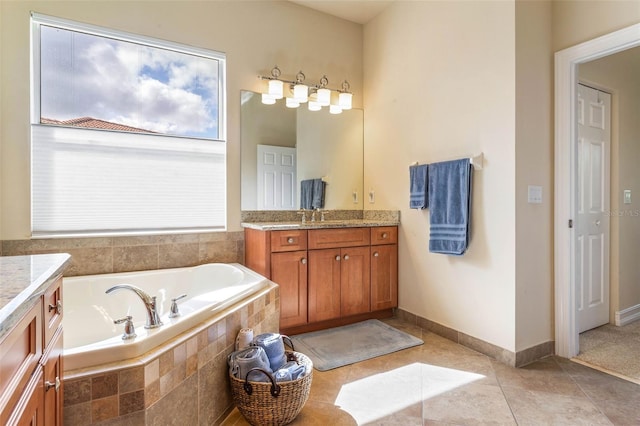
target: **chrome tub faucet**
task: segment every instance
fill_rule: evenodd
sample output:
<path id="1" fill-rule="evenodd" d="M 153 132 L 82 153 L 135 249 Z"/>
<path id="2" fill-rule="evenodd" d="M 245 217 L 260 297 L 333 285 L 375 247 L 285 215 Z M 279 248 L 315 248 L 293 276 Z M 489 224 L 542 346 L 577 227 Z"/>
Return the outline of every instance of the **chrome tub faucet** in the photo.
<path id="1" fill-rule="evenodd" d="M 146 329 L 150 329 L 159 327 L 163 324 L 158 314 L 156 306 L 156 296 L 151 296 L 138 287 L 128 284 L 120 284 L 109 288 L 105 293 L 108 294 L 114 291 L 123 289 L 132 291 L 141 299 L 145 306 L 147 316 L 147 320 L 145 326 Z"/>

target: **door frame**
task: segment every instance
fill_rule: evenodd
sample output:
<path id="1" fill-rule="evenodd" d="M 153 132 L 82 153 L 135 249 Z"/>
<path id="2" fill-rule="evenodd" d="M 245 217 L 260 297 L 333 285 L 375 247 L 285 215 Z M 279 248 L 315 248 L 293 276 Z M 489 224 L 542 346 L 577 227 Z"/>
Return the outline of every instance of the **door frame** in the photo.
<path id="1" fill-rule="evenodd" d="M 577 128 L 576 124 L 577 68 L 579 64 L 596 59 L 640 45 L 640 23 L 631 26 L 563 50 L 555 52 L 555 119 L 554 182 L 554 240 L 555 350 L 557 355 L 568 358 L 576 356 L 579 351 L 579 337 L 576 318 L 575 255 L 574 228 L 569 228 L 569 221 L 576 218 L 576 144 Z"/>

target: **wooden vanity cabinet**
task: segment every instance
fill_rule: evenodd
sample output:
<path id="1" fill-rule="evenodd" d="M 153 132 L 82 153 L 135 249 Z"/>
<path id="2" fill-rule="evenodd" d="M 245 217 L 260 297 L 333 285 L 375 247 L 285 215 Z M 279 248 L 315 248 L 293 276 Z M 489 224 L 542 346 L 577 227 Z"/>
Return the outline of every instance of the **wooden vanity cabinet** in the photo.
<path id="1" fill-rule="evenodd" d="M 249 228 L 245 229 L 245 265 L 280 285 L 281 331 L 292 334 L 340 325 L 368 318 L 391 316 L 391 309 L 397 306 L 397 226 L 382 227 L 302 229 L 265 231 Z"/>
<path id="2" fill-rule="evenodd" d="M 371 253 L 371 310 L 374 311 L 392 308 L 398 306 L 398 258 L 397 235 L 397 227 L 381 227 L 377 228 L 372 228 Z"/>
<path id="3" fill-rule="evenodd" d="M 62 277 L 59 276 L 10 332 L 0 344 L 0 425 L 62 425 L 62 411 L 63 399 L 62 384 L 63 364 L 62 351 Z"/>

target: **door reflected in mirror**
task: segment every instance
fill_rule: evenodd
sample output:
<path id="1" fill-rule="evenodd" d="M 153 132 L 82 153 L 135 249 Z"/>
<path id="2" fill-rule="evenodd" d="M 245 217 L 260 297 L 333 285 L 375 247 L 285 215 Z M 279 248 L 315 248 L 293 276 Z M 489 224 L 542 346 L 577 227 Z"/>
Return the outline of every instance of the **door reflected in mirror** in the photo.
<path id="1" fill-rule="evenodd" d="M 309 111 L 305 103 L 298 108 L 287 108 L 282 100 L 273 105 L 262 104 L 260 94 L 242 90 L 241 95 L 241 210 L 295 210 L 300 208 L 300 181 L 308 179 L 322 178 L 326 183 L 324 208 L 332 210 L 363 210 L 363 111 L 359 109 L 346 110 L 339 114 L 330 114 L 327 107 L 317 111 Z"/>

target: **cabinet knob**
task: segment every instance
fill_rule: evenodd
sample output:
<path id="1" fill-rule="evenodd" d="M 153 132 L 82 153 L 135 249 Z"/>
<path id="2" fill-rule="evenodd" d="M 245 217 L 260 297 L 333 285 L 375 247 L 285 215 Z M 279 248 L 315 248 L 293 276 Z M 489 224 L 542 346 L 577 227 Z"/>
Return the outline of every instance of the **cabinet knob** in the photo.
<path id="1" fill-rule="evenodd" d="M 382 235 L 382 239 L 385 239 L 389 236 L 388 235 L 385 231 Z"/>
<path id="2" fill-rule="evenodd" d="M 341 259 L 339 255 L 336 255 L 335 259 L 336 261 L 340 261 L 340 259 Z"/>
<path id="3" fill-rule="evenodd" d="M 348 260 L 349 259 L 349 255 L 345 255 L 344 258 L 344 260 Z"/>
<path id="4" fill-rule="evenodd" d="M 48 307 L 48 311 L 50 312 L 53 310 L 55 310 L 58 315 L 62 315 L 62 301 L 60 300 L 58 300 L 55 305 L 49 304 Z"/>
<path id="5" fill-rule="evenodd" d="M 45 381 L 45 391 L 49 391 L 52 388 L 54 388 L 56 393 L 57 392 L 58 392 L 61 383 L 59 377 L 56 376 L 55 379 L 54 383 L 48 382 L 50 381 Z"/>
<path id="6" fill-rule="evenodd" d="M 302 258 L 301 261 L 302 264 L 306 264 L 307 263 L 307 259 L 306 258 Z"/>
<path id="7" fill-rule="evenodd" d="M 378 252 L 374 252 L 373 255 L 374 257 L 378 257 L 379 255 L 379 253 Z"/>
<path id="8" fill-rule="evenodd" d="M 292 244 L 294 241 L 295 240 L 291 237 L 290 236 L 287 240 L 287 243 Z"/>

